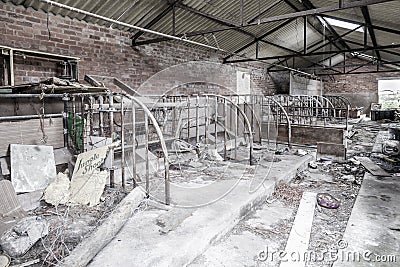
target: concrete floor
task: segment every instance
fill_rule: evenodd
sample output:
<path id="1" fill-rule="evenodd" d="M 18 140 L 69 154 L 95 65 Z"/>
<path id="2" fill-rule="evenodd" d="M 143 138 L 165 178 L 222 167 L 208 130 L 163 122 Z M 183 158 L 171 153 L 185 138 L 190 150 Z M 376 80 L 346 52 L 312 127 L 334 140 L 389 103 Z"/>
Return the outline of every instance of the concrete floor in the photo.
<path id="1" fill-rule="evenodd" d="M 365 177 L 351 215 L 343 238 L 345 248 L 338 253 L 339 259 L 334 266 L 399 266 L 400 260 L 400 182 L 398 177 L 391 177 L 377 178 L 366 172 Z M 348 257 L 349 253 L 354 257 Z"/>
<path id="2" fill-rule="evenodd" d="M 168 211 L 157 209 L 146 210 L 129 220 L 114 239 L 97 255 L 89 266 L 93 267 L 120 266 L 183 266 L 190 263 L 201 254 L 214 242 L 218 240 L 231 230 L 242 218 L 272 194 L 275 184 L 280 181 L 288 181 L 294 177 L 299 170 L 305 169 L 312 156 L 308 155 L 302 157 L 295 155 L 279 155 L 280 161 L 265 167 L 259 166 L 258 170 L 254 170 L 254 179 L 238 179 L 233 167 L 229 173 L 232 178 L 214 182 L 215 186 L 208 188 L 214 191 L 209 193 L 213 196 L 226 193 L 226 182 L 230 185 L 234 182 L 237 183 L 227 195 L 209 204 L 198 207 L 194 206 L 190 208 L 173 207 Z M 199 194 L 193 194 L 191 199 L 188 199 L 186 192 L 175 190 L 173 200 L 179 203 L 201 203 L 206 196 Z M 163 228 L 155 222 L 161 217 L 168 218 L 168 213 L 172 213 L 170 219 L 175 221 L 171 231 L 162 234 Z M 256 180 L 263 185 L 253 192 L 252 187 Z M 262 249 L 265 244 L 260 242 L 260 247 L 255 246 L 254 250 Z M 177 216 L 181 220 L 176 222 Z"/>
<path id="3" fill-rule="evenodd" d="M 282 235 L 280 239 L 274 235 L 274 227 L 279 223 L 287 223 L 292 217 L 295 208 L 286 205 L 279 201 L 274 201 L 273 203 L 264 205 L 251 216 L 239 224 L 228 234 L 219 241 L 211 246 L 189 266 L 197 267 L 204 266 L 277 266 L 279 262 L 269 259 L 264 259 L 262 255 L 258 255 L 263 251 L 279 251 L 284 246 L 287 236 Z"/>

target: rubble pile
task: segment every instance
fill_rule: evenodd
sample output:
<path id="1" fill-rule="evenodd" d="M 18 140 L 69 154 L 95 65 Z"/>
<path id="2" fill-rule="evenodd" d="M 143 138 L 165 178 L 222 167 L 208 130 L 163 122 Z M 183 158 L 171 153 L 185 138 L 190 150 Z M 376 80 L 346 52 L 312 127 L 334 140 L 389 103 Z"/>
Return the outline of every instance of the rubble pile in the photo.
<path id="1" fill-rule="evenodd" d="M 68 166 L 64 166 L 64 171 L 57 174 L 52 146 L 21 145 L 11 145 L 10 164 L 10 175 L 4 179 L 0 180 L 0 257 L 2 261 L 10 260 L 9 264 L 29 264 L 25 266 L 51 266 L 57 264 L 64 258 L 88 235 L 101 224 L 118 204 L 127 194 L 126 190 L 119 187 L 111 188 L 105 185 L 108 179 L 108 171 L 100 170 L 106 158 L 110 145 L 104 146 L 78 155 L 74 171 L 70 175 Z"/>

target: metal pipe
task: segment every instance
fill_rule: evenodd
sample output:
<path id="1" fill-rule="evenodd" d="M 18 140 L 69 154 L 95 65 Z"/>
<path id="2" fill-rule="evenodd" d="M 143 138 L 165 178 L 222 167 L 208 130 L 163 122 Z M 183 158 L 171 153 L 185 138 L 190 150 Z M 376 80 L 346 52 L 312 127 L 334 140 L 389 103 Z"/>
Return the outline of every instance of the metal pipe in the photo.
<path id="1" fill-rule="evenodd" d="M 114 141 L 114 115 L 113 108 L 114 110 L 113 101 L 113 95 L 111 94 L 110 93 L 108 97 L 109 103 L 109 116 L 110 132 L 110 136 L 113 143 Z M 112 166 L 110 170 L 110 186 L 112 189 L 115 185 L 114 169 L 114 147 L 113 149 L 111 146 L 109 154 L 110 152 L 111 166 Z"/>
<path id="2" fill-rule="evenodd" d="M 7 121 L 22 120 L 29 119 L 46 118 L 57 118 L 64 117 L 64 111 L 63 114 L 53 114 L 35 115 L 31 115 L 13 116 L 6 116 L 0 117 L 0 121 Z M 65 126 L 66 128 L 66 125 Z"/>
<path id="3" fill-rule="evenodd" d="M 146 194 L 148 198 L 150 191 L 150 187 L 149 168 L 149 133 L 148 116 L 146 112 L 144 117 L 145 123 L 145 170 L 146 188 Z"/>
<path id="4" fill-rule="evenodd" d="M 0 98 L 36 98 L 34 97 L 40 98 L 38 97 L 45 98 L 62 98 L 66 95 L 64 94 L 28 94 L 0 94 Z"/>
<path id="5" fill-rule="evenodd" d="M 148 29 L 140 27 L 130 24 L 126 23 L 99 15 L 83 10 L 66 5 L 54 1 L 48 0 L 39 0 L 39 1 L 52 5 L 65 9 L 75 12 L 79 13 L 96 18 L 102 20 L 110 22 L 114 24 L 149 33 L 176 40 L 192 44 L 219 51 L 226 52 L 225 50 L 215 47 L 186 39 L 183 37 L 179 37 L 167 34 L 162 33 Z"/>
<path id="6" fill-rule="evenodd" d="M 199 97 L 200 96 L 196 95 L 196 111 L 195 109 L 196 113 L 196 143 L 199 143 L 200 138 L 199 135 Z"/>
<path id="7" fill-rule="evenodd" d="M 189 144 L 190 140 L 190 126 L 191 128 L 190 123 L 190 96 L 187 96 L 187 141 Z"/>
<path id="8" fill-rule="evenodd" d="M 208 96 L 206 96 L 205 103 L 205 130 L 204 134 L 205 142 L 206 146 L 208 143 L 208 138 L 207 134 L 208 130 L 209 118 L 208 119 L 209 113 L 208 106 L 209 100 Z"/>
<path id="9" fill-rule="evenodd" d="M 122 187 L 125 188 L 125 134 L 124 111 L 124 99 L 122 95 L 121 100 L 121 109 L 120 113 L 121 117 L 121 148 L 122 152 L 121 157 L 121 169 L 122 183 Z"/>
<path id="10" fill-rule="evenodd" d="M 76 148 L 77 142 L 77 135 L 76 118 L 76 107 L 75 98 L 73 95 L 72 100 L 72 109 L 73 121 L 73 125 L 72 129 L 73 133 L 73 139 L 74 145 Z"/>
<path id="11" fill-rule="evenodd" d="M 63 129 L 64 143 L 64 147 L 68 147 L 68 104 L 69 98 L 67 94 L 65 94 L 63 98 L 62 98 L 64 106 L 64 110 L 62 115 L 63 119 Z M 35 116 L 39 117 L 38 115 Z"/>
<path id="12" fill-rule="evenodd" d="M 216 95 L 215 97 L 215 117 L 214 134 L 215 137 L 214 148 L 217 149 L 217 136 L 218 136 L 217 132 L 218 116 L 218 99 Z"/>
<path id="13" fill-rule="evenodd" d="M 9 67 L 10 81 L 9 81 L 11 86 L 14 86 L 15 85 L 14 72 L 14 55 L 13 50 L 10 50 L 9 53 Z"/>
<path id="14" fill-rule="evenodd" d="M 104 137 L 104 114 L 102 110 L 102 108 L 100 108 L 99 111 L 99 124 L 100 136 L 103 137 Z M 103 96 L 100 95 L 98 98 L 99 98 L 99 103 L 100 107 L 102 107 L 104 100 Z"/>
<path id="15" fill-rule="evenodd" d="M 197 42 L 189 40 L 184 37 L 179 37 L 162 33 L 133 25 L 116 20 L 112 19 L 83 10 L 66 5 L 54 1 L 48 0 L 39 0 L 39 1 L 75 12 L 79 13 L 109 22 L 126 27 L 153 34 L 157 35 L 171 39 L 180 41 L 192 44 L 222 52 L 228 53 L 231 55 L 235 55 L 242 58 L 247 58 L 237 53 L 232 53 L 223 49 L 216 47 Z M 314 77 L 315 75 L 305 72 L 300 71 L 283 65 L 267 63 L 257 59 L 255 60 L 271 66 L 275 66 L 293 71 L 299 73 L 300 73 Z"/>
<path id="16" fill-rule="evenodd" d="M 225 161 L 227 157 L 227 129 L 228 125 L 227 118 L 228 109 L 226 100 L 223 101 L 224 107 L 224 157 Z"/>
<path id="17" fill-rule="evenodd" d="M 89 127 L 90 135 L 91 135 L 95 134 L 93 132 L 93 124 L 94 120 L 93 118 L 94 114 L 93 103 L 94 105 L 94 100 L 93 96 L 89 96 L 89 111 L 88 116 L 90 116 L 89 121 L 89 125 L 90 123 Z"/>
<path id="18" fill-rule="evenodd" d="M 81 132 L 81 141 L 80 139 L 81 145 L 81 151 L 84 152 L 85 152 L 85 138 L 86 134 L 85 119 L 85 111 L 84 100 L 84 96 L 81 96 Z"/>
<path id="19" fill-rule="evenodd" d="M 132 115 L 132 172 L 133 186 L 136 187 L 136 141 L 136 117 L 135 102 L 133 101 L 131 101 Z"/>

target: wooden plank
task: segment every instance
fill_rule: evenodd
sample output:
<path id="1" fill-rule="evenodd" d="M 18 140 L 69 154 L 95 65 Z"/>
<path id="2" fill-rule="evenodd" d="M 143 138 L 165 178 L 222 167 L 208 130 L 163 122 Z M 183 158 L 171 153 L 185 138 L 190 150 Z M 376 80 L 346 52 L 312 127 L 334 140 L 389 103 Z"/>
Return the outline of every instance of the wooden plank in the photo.
<path id="1" fill-rule="evenodd" d="M 0 157 L 8 156 L 9 145 L 12 144 L 39 145 L 47 145 L 52 146 L 55 148 L 60 148 L 64 146 L 63 133 L 63 125 L 62 118 L 49 118 L 44 120 L 44 131 L 47 136 L 47 143 L 44 144 L 41 140 L 43 138 L 43 134 L 41 130 L 40 119 L 34 119 L 21 121 L 9 122 L 0 122 L 0 132 L 4 134 L 0 136 Z"/>
<path id="2" fill-rule="evenodd" d="M 280 267 L 296 267 L 305 266 L 306 261 L 302 260 L 295 261 L 289 256 L 294 254 L 298 255 L 304 255 L 308 251 L 311 229 L 313 221 L 316 201 L 316 193 L 310 192 L 304 192 L 290 233 L 285 249 L 287 257 L 283 259 L 287 261 L 281 261 Z"/>
<path id="3" fill-rule="evenodd" d="M 355 157 L 355 159 L 361 162 L 361 163 L 372 175 L 377 176 L 392 176 L 384 170 L 375 163 L 370 159 L 366 157 Z"/>

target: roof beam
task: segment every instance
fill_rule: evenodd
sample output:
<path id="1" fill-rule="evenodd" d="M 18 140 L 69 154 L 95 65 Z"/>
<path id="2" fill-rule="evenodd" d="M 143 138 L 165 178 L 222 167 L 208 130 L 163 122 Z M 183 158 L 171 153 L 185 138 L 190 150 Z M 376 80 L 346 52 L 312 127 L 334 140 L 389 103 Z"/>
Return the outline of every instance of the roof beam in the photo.
<path id="1" fill-rule="evenodd" d="M 347 43 L 343 41 L 344 40 L 340 38 L 339 35 L 331 25 L 323 18 L 322 18 L 327 26 L 328 30 L 335 36 L 333 37 L 339 37 L 338 39 L 340 44 L 347 49 L 351 48 L 347 45 Z M 309 10 L 317 8 L 309 1 L 311 0 L 302 0 L 302 3 L 305 8 Z M 344 3 L 340 4 L 343 5 L 343 4 Z"/>
<path id="2" fill-rule="evenodd" d="M 238 49 L 234 52 L 223 59 L 224 62 L 228 59 L 244 50 L 249 47 L 261 40 L 267 36 L 273 33 L 281 28 L 285 26 L 294 20 L 295 20 L 294 18 L 292 19 L 290 19 L 280 24 L 267 32 L 259 37 L 255 38 L 254 40 Z"/>
<path id="3" fill-rule="evenodd" d="M 232 30 L 234 30 L 245 35 L 252 37 L 252 38 L 256 38 L 256 37 L 253 33 L 248 32 L 241 28 L 241 24 L 215 16 L 198 10 L 190 7 L 186 5 L 178 3 L 177 6 L 178 7 L 185 10 L 200 16 L 204 17 L 222 25 L 233 27 Z"/>
<path id="4" fill-rule="evenodd" d="M 386 70 L 368 71 L 363 71 L 347 73 L 318 73 L 314 74 L 317 76 L 329 76 L 346 75 L 354 75 L 363 74 L 380 73 L 395 73 L 400 72 L 400 69 L 396 69 L 392 70 Z"/>
<path id="5" fill-rule="evenodd" d="M 319 15 L 325 13 L 337 11 L 347 9 L 353 8 L 357 8 L 363 6 L 378 4 L 388 2 L 395 1 L 397 0 L 360 0 L 352 2 L 345 2 L 341 8 L 339 5 L 335 5 L 322 7 L 313 9 L 291 13 L 280 15 L 270 17 L 262 19 L 256 22 L 245 24 L 244 27 L 252 26 L 271 22 L 301 17 L 313 15 Z"/>
<path id="6" fill-rule="evenodd" d="M 321 16 L 338 20 L 355 24 L 359 24 L 365 27 L 372 28 L 378 30 L 395 34 L 400 35 L 400 30 L 390 28 L 386 27 L 382 27 L 377 25 L 368 25 L 364 23 L 353 20 L 342 18 L 330 15 L 323 14 L 319 15 Z"/>
<path id="7" fill-rule="evenodd" d="M 297 12 L 298 12 L 301 10 L 295 6 L 290 0 L 284 0 L 284 2 L 288 5 L 294 10 Z M 328 39 L 329 39 L 324 32 L 322 32 L 314 25 L 308 21 L 308 24 L 315 30 L 323 36 Z M 338 45 L 334 44 L 338 49 L 340 49 Z"/>
<path id="8" fill-rule="evenodd" d="M 367 51 L 382 50 L 387 49 L 400 48 L 400 44 L 393 44 L 395 45 L 391 45 L 372 47 L 367 47 L 350 49 L 346 49 L 339 51 L 323 51 L 305 54 L 301 55 L 302 57 L 307 56 L 316 56 L 323 55 L 332 54 L 340 52 L 342 53 L 359 52 Z M 300 55 L 294 55 L 289 55 L 274 56 L 268 57 L 261 57 L 257 59 L 259 60 L 271 60 L 278 59 L 295 57 L 299 57 Z M 255 59 L 244 59 L 240 60 L 233 60 L 225 63 L 247 62 L 250 61 L 255 61 Z"/>
<path id="9" fill-rule="evenodd" d="M 342 38 L 351 33 L 362 27 L 361 24 L 360 26 L 341 35 L 336 37 L 336 38 L 328 40 L 329 41 L 321 45 L 319 45 L 325 41 L 323 40 L 322 40 L 314 44 L 307 48 L 307 50 L 309 50 L 309 54 L 310 53 L 314 52 L 332 43 L 334 44 L 334 42 L 340 38 Z M 324 61 L 322 60 L 313 64 L 312 66 L 316 65 L 320 65 L 319 62 Z M 269 71 L 276 66 L 272 66 L 266 69 Z M 287 59 L 283 59 L 285 60 L 281 60 L 276 64 L 280 64 Z M 312 48 L 316 46 L 318 46 L 310 51 L 311 47 Z"/>
<path id="10" fill-rule="evenodd" d="M 362 6 L 361 9 L 363 16 L 365 20 L 366 25 L 372 25 L 372 24 L 368 8 L 367 6 Z M 371 40 L 374 47 L 376 47 L 378 46 L 375 34 L 374 29 L 370 27 L 368 27 L 368 31 L 370 35 Z M 375 50 L 376 55 L 379 61 L 381 60 L 381 56 L 378 50 Z"/>

